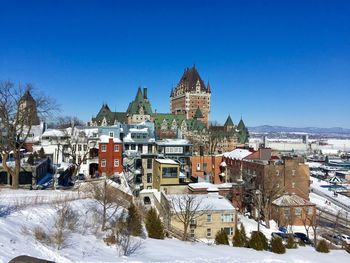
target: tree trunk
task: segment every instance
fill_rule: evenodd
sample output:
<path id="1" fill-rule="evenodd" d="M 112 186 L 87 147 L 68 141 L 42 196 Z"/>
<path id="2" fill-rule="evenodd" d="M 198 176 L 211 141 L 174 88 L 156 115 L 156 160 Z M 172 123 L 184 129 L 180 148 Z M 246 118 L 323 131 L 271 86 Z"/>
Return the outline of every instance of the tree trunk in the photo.
<path id="1" fill-rule="evenodd" d="M 187 236 L 188 224 L 185 223 L 184 226 L 183 241 L 186 241 L 187 240 Z"/>
<path id="2" fill-rule="evenodd" d="M 18 189 L 19 187 L 19 179 L 20 163 L 20 159 L 19 161 L 16 157 L 15 166 L 13 169 L 7 165 L 8 154 L 7 153 L 3 153 L 2 158 L 2 165 L 5 171 L 9 174 L 12 181 L 11 185 L 13 189 Z M 10 183 L 9 181 L 8 184 Z"/>

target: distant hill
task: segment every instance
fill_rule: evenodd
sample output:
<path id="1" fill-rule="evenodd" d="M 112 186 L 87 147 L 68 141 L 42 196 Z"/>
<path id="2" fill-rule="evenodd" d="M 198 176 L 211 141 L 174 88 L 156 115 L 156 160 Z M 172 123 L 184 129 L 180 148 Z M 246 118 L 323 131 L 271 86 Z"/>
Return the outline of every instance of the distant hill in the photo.
<path id="1" fill-rule="evenodd" d="M 350 129 L 346 128 L 339 127 L 325 128 L 309 127 L 299 128 L 291 127 L 277 126 L 264 125 L 260 126 L 252 127 L 248 127 L 249 132 L 264 133 L 278 133 L 282 132 L 291 133 L 295 132 L 299 133 L 318 134 L 350 134 Z"/>

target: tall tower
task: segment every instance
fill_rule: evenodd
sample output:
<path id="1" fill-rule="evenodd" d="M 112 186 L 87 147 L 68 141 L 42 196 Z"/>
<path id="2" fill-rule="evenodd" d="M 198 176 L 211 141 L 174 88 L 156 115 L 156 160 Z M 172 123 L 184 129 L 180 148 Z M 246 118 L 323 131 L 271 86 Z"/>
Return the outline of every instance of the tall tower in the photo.
<path id="1" fill-rule="evenodd" d="M 206 86 L 200 76 L 194 65 L 192 68 L 186 68 L 179 82 L 175 88 L 171 90 L 170 99 L 170 109 L 173 114 L 182 114 L 186 116 L 186 119 L 193 119 L 195 115 L 198 108 L 199 108 L 203 116 L 202 120 L 208 128 L 209 121 L 210 105 L 210 98 L 211 94 L 210 83 Z"/>
<path id="2" fill-rule="evenodd" d="M 18 112 L 21 118 L 24 118 L 23 122 L 24 124 L 29 126 L 34 125 L 38 125 L 40 124 L 40 120 L 37 113 L 37 105 L 29 90 L 30 89 L 27 89 L 24 94 L 21 98 L 19 104 L 19 112 Z"/>

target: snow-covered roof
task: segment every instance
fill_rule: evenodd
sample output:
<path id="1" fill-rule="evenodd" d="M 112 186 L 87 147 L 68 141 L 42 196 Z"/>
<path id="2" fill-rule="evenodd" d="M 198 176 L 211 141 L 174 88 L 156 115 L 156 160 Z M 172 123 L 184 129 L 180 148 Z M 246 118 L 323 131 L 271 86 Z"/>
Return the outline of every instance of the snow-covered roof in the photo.
<path id="1" fill-rule="evenodd" d="M 212 183 L 205 182 L 201 182 L 199 183 L 190 183 L 189 186 L 190 188 L 195 189 L 207 189 L 207 191 L 218 191 L 218 189 L 217 185 L 212 184 Z"/>
<path id="2" fill-rule="evenodd" d="M 251 154 L 253 153 L 246 149 L 236 149 L 230 152 L 223 153 L 223 156 L 227 158 L 241 160 L 250 155 Z"/>
<path id="3" fill-rule="evenodd" d="M 50 130 L 46 130 L 42 135 L 42 137 L 65 137 L 66 135 L 63 131 L 55 129 L 48 129 Z"/>
<path id="4" fill-rule="evenodd" d="M 181 207 L 179 206 L 185 206 L 186 202 L 186 200 L 190 200 L 186 197 L 189 197 L 194 200 L 192 203 L 193 207 L 198 207 L 197 211 L 207 211 L 205 210 L 212 211 L 230 211 L 234 212 L 235 210 L 234 206 L 225 198 L 217 194 L 208 194 L 200 195 L 202 194 L 192 195 L 182 194 L 176 195 L 169 195 L 167 196 L 173 205 L 173 210 L 178 211 L 176 212 L 181 212 Z"/>
<path id="5" fill-rule="evenodd" d="M 220 166 L 225 167 L 227 166 L 226 162 L 224 161 L 222 162 L 221 162 Z"/>
<path id="6" fill-rule="evenodd" d="M 161 145 L 187 145 L 191 143 L 188 140 L 184 139 L 163 139 L 165 140 L 157 141 L 156 144 Z"/>
<path id="7" fill-rule="evenodd" d="M 178 164 L 178 163 L 171 159 L 156 159 L 154 160 L 162 164 Z"/>
<path id="8" fill-rule="evenodd" d="M 116 143 L 121 143 L 121 140 L 118 138 L 113 138 L 107 135 L 101 135 L 100 138 L 100 142 L 103 143 L 109 143 L 109 139 L 113 139 L 113 142 Z"/>
<path id="9" fill-rule="evenodd" d="M 142 129 L 135 128 L 131 128 L 130 127 L 129 132 L 138 133 L 148 133 L 148 128 L 140 128 Z"/>
<path id="10" fill-rule="evenodd" d="M 302 206 L 309 205 L 313 205 L 315 204 L 294 194 L 288 195 L 290 194 L 285 194 L 283 195 L 272 202 L 274 205 L 281 206 Z"/>

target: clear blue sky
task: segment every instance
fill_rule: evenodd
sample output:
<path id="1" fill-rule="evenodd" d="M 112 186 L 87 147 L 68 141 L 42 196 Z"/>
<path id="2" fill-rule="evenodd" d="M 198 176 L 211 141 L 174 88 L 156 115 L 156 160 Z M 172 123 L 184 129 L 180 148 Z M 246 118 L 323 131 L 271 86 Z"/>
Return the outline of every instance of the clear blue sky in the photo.
<path id="1" fill-rule="evenodd" d="M 307 126 L 330 127 L 338 126 L 350 128 L 350 1 L 224 1 L 112 1 L 31 1 L 0 1 L 0 79 L 33 83 L 39 89 L 56 98 L 62 109 L 62 114 L 75 115 L 85 120 L 96 114 L 103 102 L 107 102 L 112 110 L 125 111 L 130 101 L 134 98 L 138 86 L 146 86 L 153 106 L 159 112 L 169 112 L 169 95 L 171 87 L 177 84 L 185 67 L 196 65 L 204 81 L 210 81 L 212 89 L 212 106 L 211 119 L 223 122 L 229 113 L 237 124 L 241 115 L 248 126 L 266 124 L 302 127 Z"/>

